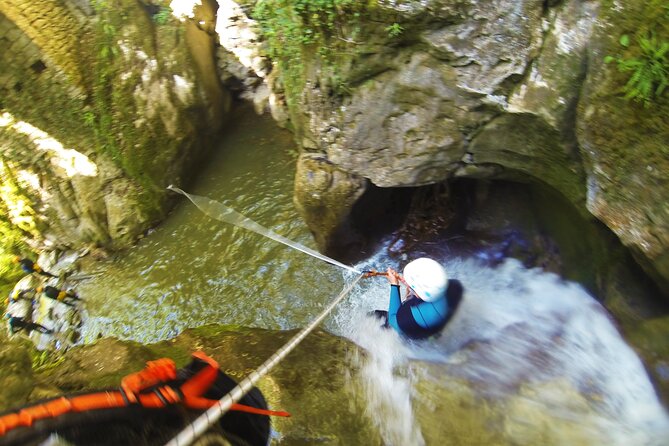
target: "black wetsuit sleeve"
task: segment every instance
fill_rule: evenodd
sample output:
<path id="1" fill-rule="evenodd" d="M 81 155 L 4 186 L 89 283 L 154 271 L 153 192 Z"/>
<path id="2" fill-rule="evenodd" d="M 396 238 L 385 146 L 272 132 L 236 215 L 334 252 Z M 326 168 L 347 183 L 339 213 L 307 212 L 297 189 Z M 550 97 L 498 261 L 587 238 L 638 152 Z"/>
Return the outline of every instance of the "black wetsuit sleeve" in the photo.
<path id="1" fill-rule="evenodd" d="M 464 288 L 461 282 L 455 279 L 449 279 L 446 294 L 446 298 L 448 302 L 448 314 L 442 324 L 428 329 L 421 326 L 417 323 L 411 310 L 412 306 L 420 304 L 422 301 L 416 298 L 412 298 L 404 302 L 399 309 L 397 313 L 397 323 L 401 331 L 407 336 L 413 339 L 424 339 L 440 331 L 448 322 L 454 314 L 462 299 Z"/>
<path id="2" fill-rule="evenodd" d="M 460 281 L 455 279 L 450 279 L 448 282 L 448 287 L 446 292 L 446 296 L 448 303 L 449 309 L 449 313 L 445 319 L 444 326 L 451 319 L 458 307 L 462 299 L 464 291 L 464 287 Z"/>

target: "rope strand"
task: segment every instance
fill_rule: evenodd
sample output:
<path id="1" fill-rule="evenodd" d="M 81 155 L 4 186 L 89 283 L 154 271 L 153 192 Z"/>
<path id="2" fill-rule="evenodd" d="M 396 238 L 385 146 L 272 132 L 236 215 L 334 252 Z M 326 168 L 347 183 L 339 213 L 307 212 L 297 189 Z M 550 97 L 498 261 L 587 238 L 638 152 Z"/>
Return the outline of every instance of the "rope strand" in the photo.
<path id="1" fill-rule="evenodd" d="M 363 276 L 359 274 L 354 281 L 349 284 L 329 306 L 310 323 L 263 363 L 260 367 L 253 371 L 226 395 L 221 398 L 218 402 L 195 420 L 165 445 L 168 446 L 185 446 L 190 445 L 225 414 L 233 404 L 238 403 L 244 395 L 250 391 L 254 385 L 299 344 L 308 334 L 312 332 L 325 317 L 344 299 Z"/>
<path id="2" fill-rule="evenodd" d="M 249 218 L 231 208 L 226 206 L 219 202 L 206 197 L 188 193 L 176 187 L 169 185 L 167 189 L 185 196 L 201 211 L 210 217 L 220 221 L 235 225 L 264 236 L 316 258 L 360 275 L 361 272 L 354 268 L 322 254 L 301 244 L 287 238 L 261 225 Z"/>

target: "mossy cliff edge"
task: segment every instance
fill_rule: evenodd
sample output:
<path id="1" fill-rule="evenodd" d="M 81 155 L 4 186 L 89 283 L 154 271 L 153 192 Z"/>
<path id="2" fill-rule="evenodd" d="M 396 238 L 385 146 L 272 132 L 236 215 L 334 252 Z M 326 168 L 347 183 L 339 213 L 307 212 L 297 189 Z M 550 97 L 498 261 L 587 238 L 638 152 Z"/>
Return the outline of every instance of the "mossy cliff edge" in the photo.
<path id="1" fill-rule="evenodd" d="M 322 1 L 317 6 L 302 1 L 270 0 L 262 2 L 240 2 L 263 30 L 274 69 L 268 79 L 276 98 L 273 103 L 293 129 L 303 150 L 296 183 L 296 203 L 324 251 L 336 247 L 343 228 L 350 228 L 351 209 L 371 184 L 386 188 L 434 184 L 460 177 L 513 180 L 546 185 L 562 194 L 587 219 L 598 219 L 610 228 L 669 296 L 669 220 L 668 155 L 669 128 L 664 121 L 669 107 L 666 91 L 651 98 L 650 104 L 625 99 L 625 85 L 632 73 L 620 73 L 615 63 L 606 63 L 607 55 L 626 60 L 642 55 L 641 40 L 654 35 L 659 43 L 669 41 L 666 2 L 558 1 L 502 1 L 491 3 L 455 0 L 434 0 L 419 2 L 385 2 Z M 318 210 L 331 201 L 346 203 L 325 215 Z M 619 43 L 623 35 L 630 36 L 626 48 Z"/>
<path id="2" fill-rule="evenodd" d="M 172 16 L 166 2 L 146 4 L 128 0 L 86 2 L 45 0 L 29 2 L 10 0 L 0 6 L 0 40 L 6 49 L 0 56 L 0 128 L 3 218 L 29 240 L 33 247 L 58 246 L 78 247 L 92 245 L 114 248 L 127 246 L 165 215 L 168 199 L 164 188 L 171 183 L 179 184 L 188 170 L 218 134 L 230 105 L 230 98 L 218 82 L 214 59 L 214 39 L 202 24 L 211 23 L 216 4 L 206 3 L 195 10 L 192 16 L 181 21 Z"/>
<path id="3" fill-rule="evenodd" d="M 31 347 L 28 342 L 6 341 L 0 349 L 0 356 L 3 366 L 0 376 L 0 407 L 2 411 L 41 399 L 90 390 L 118 387 L 123 376 L 142 370 L 147 362 L 163 357 L 173 358 L 179 368 L 186 365 L 193 351 L 200 350 L 215 359 L 226 374 L 239 381 L 259 366 L 294 335 L 294 331 L 274 332 L 266 330 L 212 325 L 186 331 L 173 340 L 147 345 L 112 339 L 102 339 L 93 344 L 76 347 L 66 352 L 63 359 L 31 370 Z M 289 411 L 291 418 L 272 418 L 273 428 L 280 433 L 281 444 L 380 444 L 381 440 L 369 419 L 364 416 L 364 402 L 353 393 L 356 383 L 348 381 L 346 372 L 349 368 L 346 359 L 349 352 L 357 349 L 350 342 L 318 330 L 306 338 L 289 357 L 259 382 L 258 387 L 263 393 L 271 409 Z"/>

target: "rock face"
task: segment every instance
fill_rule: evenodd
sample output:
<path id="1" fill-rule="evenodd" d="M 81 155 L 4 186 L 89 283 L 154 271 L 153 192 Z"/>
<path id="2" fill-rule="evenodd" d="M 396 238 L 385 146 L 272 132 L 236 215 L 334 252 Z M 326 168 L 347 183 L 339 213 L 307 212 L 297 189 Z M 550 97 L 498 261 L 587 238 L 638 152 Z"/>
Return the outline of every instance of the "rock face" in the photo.
<path id="1" fill-rule="evenodd" d="M 316 94 L 306 95 L 305 106 L 314 111 L 311 121 L 296 123 L 316 149 L 344 171 L 367 178 L 374 184 L 383 187 L 414 186 L 437 183 L 454 177 L 507 178 L 543 182 L 558 190 L 577 206 L 583 208 L 585 203 L 584 174 L 573 127 L 575 101 L 578 96 L 578 81 L 584 77 L 583 69 L 590 29 L 595 20 L 596 2 L 569 2 L 556 8 L 548 8 L 541 1 L 499 2 L 494 5 L 460 2 L 431 1 L 423 3 L 407 17 L 401 44 L 389 42 L 377 33 L 352 64 L 356 67 L 351 76 L 351 95 L 341 99 L 341 105 L 328 113 Z M 379 56 L 371 55 L 382 46 L 386 46 Z M 415 21 L 422 14 L 433 20 Z M 355 74 L 370 73 L 356 80 Z"/>
<path id="2" fill-rule="evenodd" d="M 306 219 L 317 243 L 327 251 L 335 250 L 339 247 L 360 243 L 356 236 L 354 228 L 350 227 L 348 218 L 353 205 L 366 189 L 366 181 L 361 177 L 349 174 L 333 165 L 321 156 L 312 154 L 302 154 L 298 160 L 296 172 L 296 183 L 294 200 L 298 210 Z M 335 244 L 330 238 L 337 238 Z"/>
<path id="3" fill-rule="evenodd" d="M 206 326 L 184 332 L 173 340 L 145 346 L 132 342 L 103 339 L 94 344 L 70 349 L 55 367 L 46 367 L 33 375 L 27 350 L 18 348 L 16 342 L 0 349 L 3 366 L 0 376 L 4 385 L 0 393 L 0 410 L 16 407 L 31 401 L 87 390 L 118 387 L 123 376 L 143 369 L 147 361 L 163 357 L 173 358 L 179 368 L 189 362 L 190 354 L 197 349 L 217 360 L 224 372 L 234 379 L 240 380 L 258 367 L 291 337 L 295 332 L 274 332 L 257 329 L 241 329 L 236 327 Z M 289 411 L 291 418 L 272 418 L 273 427 L 280 435 L 282 444 L 312 444 L 318 442 L 337 444 L 380 444 L 381 440 L 370 422 L 364 415 L 364 403 L 352 395 L 353 386 L 348 385 L 345 372 L 347 352 L 356 346 L 319 330 L 311 334 L 291 355 L 290 361 L 286 361 L 261 380 L 258 386 L 263 393 L 271 409 Z"/>
<path id="4" fill-rule="evenodd" d="M 173 17 L 165 7 L 143 6 L 141 2 L 123 1 L 111 8 L 100 2 L 93 10 L 86 2 L 71 1 L 61 2 L 45 1 L 28 3 L 11 0 L 0 5 L 0 40 L 7 49 L 0 57 L 0 140 L 3 144 L 1 169 L 4 189 L 15 191 L 1 197 L 10 219 L 32 237 L 35 245 L 79 247 L 90 244 L 113 248 L 127 246 L 163 215 L 167 206 L 166 185 L 180 183 L 185 172 L 217 135 L 230 104 L 230 96 L 220 86 L 214 60 L 214 38 L 200 22 L 212 26 L 217 4 L 206 2 L 180 21 Z"/>
<path id="5" fill-rule="evenodd" d="M 587 172 L 587 209 L 603 222 L 631 249 L 637 260 L 663 287 L 665 291 L 669 289 L 669 167 L 669 127 L 666 122 L 669 105 L 666 94 L 651 107 L 644 108 L 639 104 L 631 104 L 623 99 L 618 92 L 627 79 L 607 65 L 590 62 L 587 78 L 583 86 L 583 97 L 579 104 L 577 126 L 578 138 Z M 641 36 L 650 31 L 644 17 L 660 13 L 652 9 L 658 5 L 626 5 L 621 9 L 604 11 L 602 21 L 595 29 L 591 39 L 589 61 L 598 61 L 610 54 L 619 55 L 621 48 L 617 41 L 619 29 L 638 29 Z M 666 41 L 669 35 L 669 24 L 665 18 L 656 32 Z"/>
<path id="6" fill-rule="evenodd" d="M 371 184 L 384 188 L 428 185 L 460 177 L 499 179 L 541 183 L 558 191 L 586 218 L 602 220 L 633 251 L 646 269 L 669 294 L 669 243 L 668 230 L 666 144 L 669 127 L 660 123 L 667 110 L 666 98 L 659 98 L 652 111 L 620 98 L 619 89 L 625 82 L 613 64 L 604 64 L 605 55 L 620 53 L 619 34 L 630 29 L 648 30 L 652 25 L 650 6 L 618 5 L 600 1 L 505 1 L 492 3 L 435 0 L 394 5 L 382 1 L 369 6 L 357 25 L 337 30 L 332 42 L 352 42 L 333 63 L 319 58 L 316 50 L 304 48 L 301 59 L 304 88 L 283 100 L 307 159 L 319 158 L 318 167 L 297 170 L 296 201 L 322 249 L 329 249 L 350 225 L 351 209 Z M 318 214 L 317 196 L 323 205 L 334 200 L 343 205 Z M 329 182 L 313 182 L 320 167 Z M 279 63 L 272 74 L 281 78 Z"/>

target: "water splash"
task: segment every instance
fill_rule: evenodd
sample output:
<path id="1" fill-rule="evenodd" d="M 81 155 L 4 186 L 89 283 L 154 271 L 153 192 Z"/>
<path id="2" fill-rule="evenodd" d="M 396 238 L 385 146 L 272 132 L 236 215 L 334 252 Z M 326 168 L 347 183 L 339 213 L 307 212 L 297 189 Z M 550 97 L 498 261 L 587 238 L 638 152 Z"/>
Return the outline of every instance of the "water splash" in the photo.
<path id="1" fill-rule="evenodd" d="M 386 307 L 389 287 L 385 281 L 370 281 L 338 311 L 334 329 L 368 350 L 369 354 L 359 364 L 370 416 L 380 428 L 387 444 L 421 444 L 421 431 L 426 443 L 431 444 L 424 430 L 412 431 L 422 423 L 416 419 L 417 402 L 407 397 L 415 393 L 429 374 L 428 386 L 434 394 L 448 394 L 449 385 L 454 379 L 467 383 L 477 396 L 497 405 L 506 441 L 513 444 L 557 444 L 664 445 L 669 440 L 669 417 L 659 401 L 641 361 L 621 337 L 604 308 L 580 286 L 538 269 L 529 270 L 511 258 L 495 269 L 474 261 L 450 258 L 441 260 L 451 276 L 463 281 L 466 292 L 458 311 L 439 338 L 423 342 L 411 343 L 402 340 L 393 332 L 384 332 L 363 315 L 369 310 Z M 382 253 L 370 261 L 375 264 L 395 263 Z M 386 406 L 402 407 L 403 415 L 393 414 Z M 431 423 L 450 414 L 436 412 Z M 401 426 L 400 418 L 411 421 L 413 427 Z M 412 376 L 411 369 L 421 370 L 420 377 Z"/>
<path id="2" fill-rule="evenodd" d="M 362 321 L 353 336 L 360 341 L 368 354 L 362 355 L 355 350 L 350 359 L 353 367 L 360 370 L 359 377 L 367 403 L 366 414 L 379 430 L 385 443 L 389 445 L 405 445 L 424 446 L 425 442 L 415 417 L 411 402 L 412 392 L 412 382 L 408 374 L 408 364 L 407 359 L 409 355 L 406 345 L 392 331 L 379 332 L 378 322 L 368 319 Z"/>
<path id="3" fill-rule="evenodd" d="M 185 196 L 200 210 L 210 217 L 223 222 L 232 224 L 246 229 L 267 237 L 316 258 L 358 274 L 362 274 L 357 269 L 339 262 L 331 258 L 291 240 L 276 233 L 217 201 L 205 197 L 187 193 L 180 189 L 170 185 L 167 189 Z"/>

